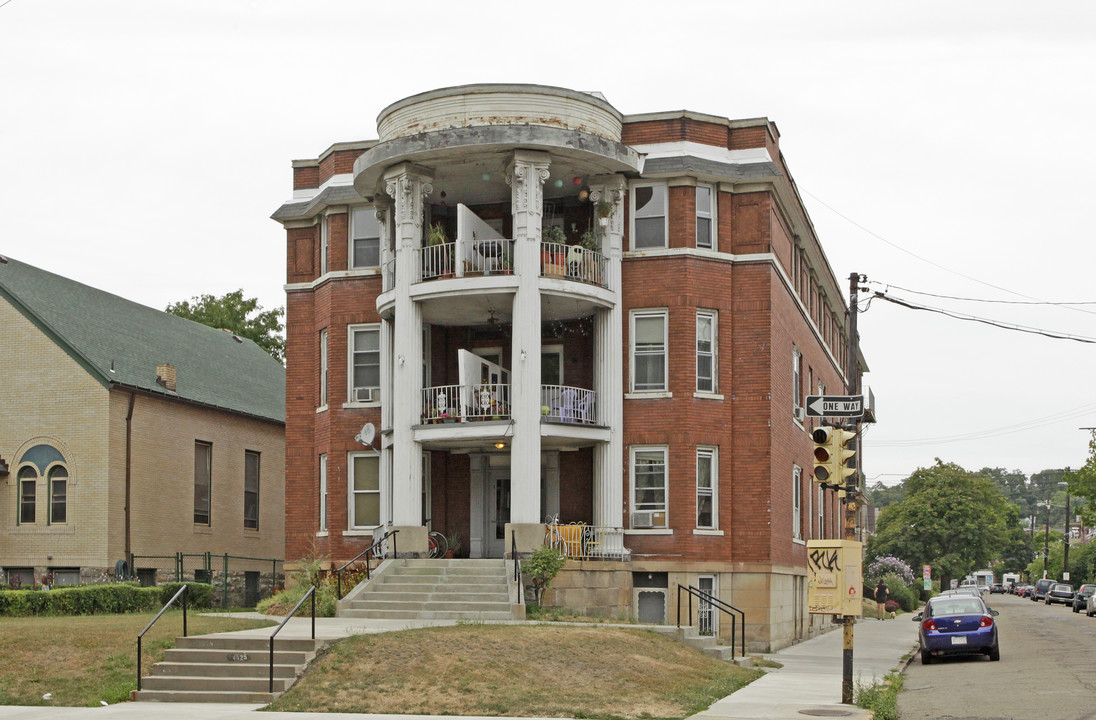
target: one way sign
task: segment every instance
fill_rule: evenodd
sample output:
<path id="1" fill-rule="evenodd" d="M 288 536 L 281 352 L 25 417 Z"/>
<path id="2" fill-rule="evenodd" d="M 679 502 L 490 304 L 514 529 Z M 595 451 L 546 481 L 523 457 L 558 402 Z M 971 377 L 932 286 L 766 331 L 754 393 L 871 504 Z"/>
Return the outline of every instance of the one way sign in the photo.
<path id="1" fill-rule="evenodd" d="M 862 417 L 864 412 L 862 395 L 856 396 L 806 396 L 806 415 L 814 417 L 832 417 L 855 418 Z"/>

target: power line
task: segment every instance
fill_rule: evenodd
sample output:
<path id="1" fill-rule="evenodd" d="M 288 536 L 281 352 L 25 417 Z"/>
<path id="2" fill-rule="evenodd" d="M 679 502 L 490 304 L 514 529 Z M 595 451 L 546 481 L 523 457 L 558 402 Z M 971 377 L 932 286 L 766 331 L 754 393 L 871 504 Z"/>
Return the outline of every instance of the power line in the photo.
<path id="1" fill-rule="evenodd" d="M 1096 338 L 1091 338 L 1052 331 L 1026 326 L 1005 323 L 991 319 L 958 313 L 943 309 L 920 305 L 887 295 L 877 290 L 873 297 L 910 309 L 937 313 L 955 319 L 985 324 L 1003 329 L 1039 335 L 1053 339 L 1070 340 L 1083 343 L 1096 344 Z"/>
<path id="2" fill-rule="evenodd" d="M 966 434 L 890 441 L 875 441 L 871 443 L 872 447 L 917 447 L 927 445 L 933 445 L 972 440 L 979 440 L 1002 436 L 1036 428 L 1057 424 L 1064 421 L 1090 413 L 1096 409 L 1096 404 L 1087 404 L 1049 415 L 995 428 L 975 431 Z"/>
<path id="3" fill-rule="evenodd" d="M 888 289 L 892 288 L 915 294 L 938 298 L 972 302 L 1017 305 L 1034 305 L 1061 306 L 1096 305 L 1096 301 L 1057 302 L 1033 300 L 1029 301 L 1014 301 L 964 297 L 940 294 L 916 290 L 874 280 L 868 280 L 867 283 L 881 285 Z"/>

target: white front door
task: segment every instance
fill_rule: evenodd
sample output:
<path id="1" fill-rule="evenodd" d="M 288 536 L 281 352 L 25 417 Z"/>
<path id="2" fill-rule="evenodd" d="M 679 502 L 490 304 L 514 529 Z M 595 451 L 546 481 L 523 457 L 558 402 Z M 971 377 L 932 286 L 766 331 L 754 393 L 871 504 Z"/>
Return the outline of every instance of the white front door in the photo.
<path id="1" fill-rule="evenodd" d="M 698 633 L 703 636 L 713 636 L 718 633 L 717 620 L 717 613 L 710 602 L 698 599 Z M 715 581 L 715 576 L 698 576 L 698 589 L 709 596 L 717 599 Z"/>

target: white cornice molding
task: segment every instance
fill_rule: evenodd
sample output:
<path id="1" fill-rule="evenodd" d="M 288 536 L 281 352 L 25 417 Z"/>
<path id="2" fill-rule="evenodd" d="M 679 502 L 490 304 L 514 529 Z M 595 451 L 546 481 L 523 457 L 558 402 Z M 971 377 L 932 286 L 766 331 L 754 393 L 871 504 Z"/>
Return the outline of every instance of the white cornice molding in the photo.
<path id="1" fill-rule="evenodd" d="M 662 158 L 691 156 L 716 162 L 738 165 L 775 162 L 765 147 L 731 150 L 723 147 L 688 141 L 674 141 L 665 143 L 640 144 L 629 146 L 638 152 L 645 154 L 647 160 Z"/>

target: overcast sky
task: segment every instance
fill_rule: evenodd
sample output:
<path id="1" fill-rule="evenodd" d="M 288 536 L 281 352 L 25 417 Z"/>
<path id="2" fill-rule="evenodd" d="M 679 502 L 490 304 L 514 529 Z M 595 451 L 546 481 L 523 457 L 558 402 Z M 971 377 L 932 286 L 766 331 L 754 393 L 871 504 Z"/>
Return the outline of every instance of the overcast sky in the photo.
<path id="1" fill-rule="evenodd" d="M 1029 2 L 616 2 L 581 3 L 192 0 L 0 0 L 0 253 L 157 308 L 202 293 L 222 294 L 240 287 L 267 307 L 284 306 L 285 235 L 269 215 L 291 195 L 291 159 L 316 157 L 333 142 L 376 138 L 376 114 L 391 102 L 428 89 L 477 82 L 524 82 L 600 91 L 624 114 L 684 109 L 732 118 L 769 117 L 781 131 L 781 146 L 838 279 L 864 273 L 871 289 L 921 305 L 1096 341 L 1096 305 L 1013 305 L 1096 301 L 1092 169 L 1096 164 L 1096 4 L 1075 1 L 1036 5 Z M 1089 435 L 1079 427 L 1096 426 L 1095 345 L 1008 330 L 904 308 L 876 298 L 859 321 L 880 423 L 866 435 L 865 476 L 892 484 L 937 457 L 974 469 L 989 465 L 1030 472 L 1084 463 Z M 1008 302 L 950 300 L 912 292 Z"/>

